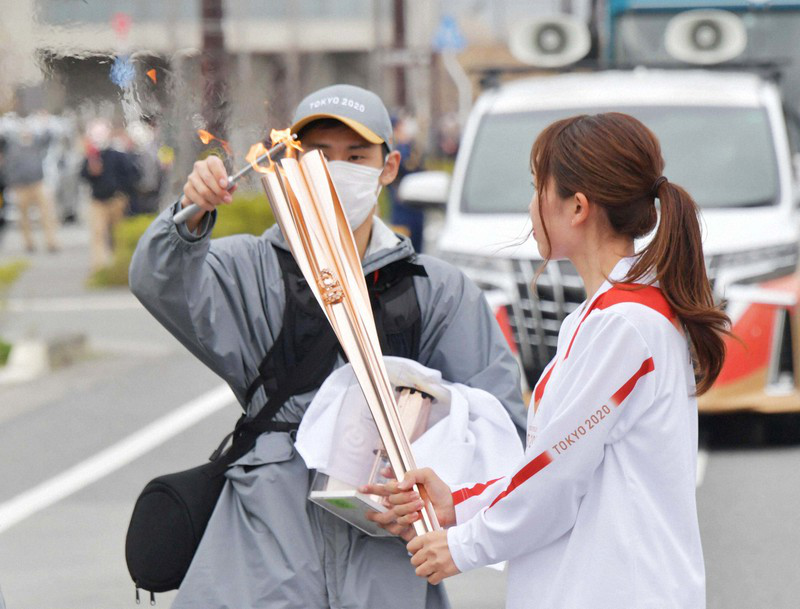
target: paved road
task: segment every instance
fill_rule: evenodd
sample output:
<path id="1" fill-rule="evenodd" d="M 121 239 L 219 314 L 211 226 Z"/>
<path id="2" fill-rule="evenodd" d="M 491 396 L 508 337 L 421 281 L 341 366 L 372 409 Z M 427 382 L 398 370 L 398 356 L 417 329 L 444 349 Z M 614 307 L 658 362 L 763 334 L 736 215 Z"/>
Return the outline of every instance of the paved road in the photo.
<path id="1" fill-rule="evenodd" d="M 0 386 L 0 514 L 9 501 L 82 463 L 220 385 L 219 379 L 191 358 L 124 291 L 92 292 L 84 287 L 87 254 L 83 232 L 73 228 L 64 235 L 66 249 L 58 256 L 39 255 L 10 296 L 9 307 L 0 317 L 0 335 L 9 338 L 79 331 L 88 335 L 92 356 L 78 364 L 23 384 Z M 0 519 L 0 581 L 9 609 L 100 609 L 136 606 L 123 558 L 124 535 L 133 502 L 143 484 L 155 475 L 199 464 L 237 417 L 232 404 L 204 417 L 177 436 L 5 530 Z M 800 559 L 800 447 L 751 444 L 743 448 L 710 448 L 698 490 L 698 506 L 706 558 L 709 609 L 797 609 L 800 605 L 800 579 L 795 576 Z M 503 607 L 505 573 L 483 570 L 447 582 L 453 606 L 468 609 Z M 18 254 L 19 242 L 10 234 L 0 248 L 0 262 Z M 171 595 L 159 595 L 159 605 L 168 606 Z"/>

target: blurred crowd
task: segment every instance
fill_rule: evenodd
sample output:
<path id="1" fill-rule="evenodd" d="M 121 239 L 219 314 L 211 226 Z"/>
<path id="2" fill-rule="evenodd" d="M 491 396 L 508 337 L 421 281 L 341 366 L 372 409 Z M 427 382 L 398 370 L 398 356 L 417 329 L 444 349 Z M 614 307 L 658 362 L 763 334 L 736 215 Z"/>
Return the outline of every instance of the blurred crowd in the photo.
<path id="1" fill-rule="evenodd" d="M 73 116 L 59 116 L 41 112 L 22 117 L 12 112 L 0 117 L 0 232 L 12 223 L 18 226 L 28 253 L 37 251 L 41 240 L 48 251 L 57 252 L 60 246 L 59 231 L 63 223 L 78 223 L 89 230 L 92 271 L 101 268 L 110 262 L 114 226 L 125 216 L 157 211 L 174 155 L 171 149 L 158 145 L 157 125 L 145 119 L 120 127 L 101 117 L 82 122 Z"/>
<path id="2" fill-rule="evenodd" d="M 389 220 L 394 230 L 398 230 L 408 235 L 416 251 L 423 252 L 424 246 L 424 228 L 425 212 L 420 208 L 405 204 L 398 195 L 400 181 L 407 175 L 426 169 L 429 155 L 445 163 L 452 163 L 457 155 L 461 134 L 457 116 L 453 114 L 444 114 L 435 126 L 432 134 L 434 146 L 426 146 L 428 137 L 414 116 L 402 110 L 392 116 L 394 147 L 401 155 L 401 163 L 397 178 L 388 188 L 391 207 Z"/>
<path id="3" fill-rule="evenodd" d="M 19 229 L 27 252 L 33 253 L 43 247 L 50 252 L 57 252 L 61 245 L 59 234 L 62 224 L 74 223 L 85 228 L 89 234 L 91 270 L 95 271 L 110 263 L 112 255 L 114 226 L 125 216 L 157 212 L 168 187 L 175 154 L 170 147 L 159 144 L 159 125 L 146 117 L 122 126 L 100 116 L 83 121 L 72 115 L 53 115 L 43 111 L 25 116 L 10 113 L 0 116 L 0 252 L 4 231 Z M 390 221 L 398 229 L 410 236 L 418 252 L 423 250 L 423 213 L 418 209 L 406 206 L 397 198 L 397 187 L 401 178 L 426 166 L 425 149 L 440 159 L 453 159 L 457 151 L 460 134 L 456 116 L 444 116 L 431 134 L 420 128 L 415 118 L 400 111 L 393 118 L 395 143 L 402 156 L 401 174 L 389 190 L 391 204 Z M 434 138 L 432 147 L 424 145 L 430 135 Z"/>

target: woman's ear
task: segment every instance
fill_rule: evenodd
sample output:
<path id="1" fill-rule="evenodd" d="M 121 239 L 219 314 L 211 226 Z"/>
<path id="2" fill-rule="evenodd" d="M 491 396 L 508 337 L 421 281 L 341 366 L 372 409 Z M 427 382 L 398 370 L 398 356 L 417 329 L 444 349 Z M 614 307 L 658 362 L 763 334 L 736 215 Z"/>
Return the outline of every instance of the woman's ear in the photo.
<path id="1" fill-rule="evenodd" d="M 586 222 L 589 216 L 591 204 L 586 196 L 583 193 L 579 192 L 573 196 L 572 207 L 572 213 L 571 226 L 578 226 Z"/>

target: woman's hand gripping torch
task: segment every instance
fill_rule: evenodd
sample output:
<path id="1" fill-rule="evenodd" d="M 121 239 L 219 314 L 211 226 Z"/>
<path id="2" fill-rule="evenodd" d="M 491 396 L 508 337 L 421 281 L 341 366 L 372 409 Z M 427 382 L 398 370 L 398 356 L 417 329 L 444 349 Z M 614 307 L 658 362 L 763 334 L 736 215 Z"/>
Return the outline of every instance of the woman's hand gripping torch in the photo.
<path id="1" fill-rule="evenodd" d="M 287 138 L 280 141 L 252 162 L 241 169 L 234 174 L 228 177 L 225 189 L 230 192 L 241 178 L 254 170 L 254 166 L 260 165 L 266 161 L 272 161 L 287 149 L 287 140 L 291 142 L 297 139 L 297 135 L 293 134 Z M 176 224 L 182 224 L 203 210 L 197 203 L 192 203 L 174 215 L 172 220 Z"/>

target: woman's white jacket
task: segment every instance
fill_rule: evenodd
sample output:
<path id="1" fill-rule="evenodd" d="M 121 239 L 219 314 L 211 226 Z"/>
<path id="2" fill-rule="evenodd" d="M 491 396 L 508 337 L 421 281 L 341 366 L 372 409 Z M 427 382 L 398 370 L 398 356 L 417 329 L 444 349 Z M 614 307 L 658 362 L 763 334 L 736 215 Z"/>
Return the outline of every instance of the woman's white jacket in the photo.
<path id="1" fill-rule="evenodd" d="M 699 609 L 705 607 L 705 578 L 695 499 L 697 423 L 694 376 L 687 340 L 658 288 L 651 286 L 629 292 L 606 281 L 596 294 L 566 319 L 559 334 L 557 353 L 536 387 L 528 416 L 527 443 L 524 458 L 501 479 L 469 485 L 455 492 L 458 525 L 448 530 L 448 543 L 457 567 L 463 571 L 509 559 L 507 608 L 513 609 Z M 633 259 L 622 259 L 610 277 L 618 281 L 626 275 Z"/>

